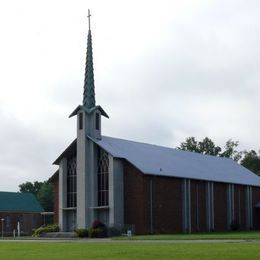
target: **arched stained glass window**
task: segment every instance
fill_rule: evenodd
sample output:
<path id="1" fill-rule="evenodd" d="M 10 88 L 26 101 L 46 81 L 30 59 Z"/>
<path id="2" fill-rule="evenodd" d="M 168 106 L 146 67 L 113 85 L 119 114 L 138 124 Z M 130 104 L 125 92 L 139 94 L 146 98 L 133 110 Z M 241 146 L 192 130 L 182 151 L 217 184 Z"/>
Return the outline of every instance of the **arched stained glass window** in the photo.
<path id="1" fill-rule="evenodd" d="M 76 184 L 77 180 L 76 175 L 76 170 L 77 166 L 76 161 L 76 155 L 68 160 L 67 167 L 68 167 L 67 180 L 67 207 L 76 207 L 77 205 L 77 193 Z"/>
<path id="2" fill-rule="evenodd" d="M 102 149 L 98 148 L 98 193 L 98 206 L 108 206 L 108 196 L 109 186 L 108 182 L 109 166 L 109 162 L 108 153 L 106 152 Z"/>

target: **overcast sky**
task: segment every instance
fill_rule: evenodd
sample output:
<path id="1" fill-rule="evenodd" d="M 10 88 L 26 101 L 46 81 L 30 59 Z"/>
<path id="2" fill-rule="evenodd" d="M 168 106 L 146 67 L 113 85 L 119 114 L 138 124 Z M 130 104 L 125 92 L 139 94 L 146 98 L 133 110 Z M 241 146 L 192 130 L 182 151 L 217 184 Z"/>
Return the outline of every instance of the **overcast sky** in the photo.
<path id="1" fill-rule="evenodd" d="M 48 179 L 57 168 L 51 164 L 76 136 L 75 118 L 69 119 L 69 115 L 82 100 L 87 32 L 87 9 L 91 8 L 96 94 L 96 99 L 109 115 L 111 119 L 103 119 L 102 132 L 106 135 L 173 147 L 178 146 L 186 137 L 193 136 L 200 138 L 208 136 L 221 146 L 230 138 L 240 141 L 240 149 L 259 149 L 260 131 L 260 46 L 260 1 L 255 0 L 214 0 L 124 1 L 87 1 L 29 0 L 17 1 L 0 1 L 0 191 L 17 191 L 20 183 L 27 181 L 42 181 Z"/>

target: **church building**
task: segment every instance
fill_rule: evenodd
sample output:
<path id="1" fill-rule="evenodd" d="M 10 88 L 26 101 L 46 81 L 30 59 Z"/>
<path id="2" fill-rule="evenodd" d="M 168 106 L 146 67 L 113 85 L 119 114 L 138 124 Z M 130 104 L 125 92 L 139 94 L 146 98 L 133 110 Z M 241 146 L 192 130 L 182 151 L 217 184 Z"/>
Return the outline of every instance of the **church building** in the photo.
<path id="1" fill-rule="evenodd" d="M 55 200 L 54 213 L 54 220 L 59 224 L 61 231 L 72 231 L 78 228 L 88 228 L 96 220 L 100 220 L 108 226 L 120 227 L 131 226 L 136 234 L 159 233 L 194 232 L 223 231 L 236 228 L 245 229 L 260 229 L 260 178 L 256 175 L 231 159 L 212 156 L 149 144 L 120 139 L 103 135 L 102 118 L 109 116 L 102 107 L 96 104 L 93 65 L 92 39 L 90 26 L 88 33 L 83 102 L 71 113 L 70 117 L 77 116 L 77 137 L 60 155 L 53 163 L 59 167 L 57 171 L 51 178 L 54 185 Z"/>

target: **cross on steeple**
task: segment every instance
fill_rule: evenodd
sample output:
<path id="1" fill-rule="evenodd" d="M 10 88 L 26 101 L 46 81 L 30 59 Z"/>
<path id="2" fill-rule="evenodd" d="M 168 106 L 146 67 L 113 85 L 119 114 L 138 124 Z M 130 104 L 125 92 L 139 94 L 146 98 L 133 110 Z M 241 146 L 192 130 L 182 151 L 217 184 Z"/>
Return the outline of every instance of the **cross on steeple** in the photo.
<path id="1" fill-rule="evenodd" d="M 95 94 L 94 73 L 93 62 L 92 43 L 92 39 L 90 21 L 91 13 L 90 15 L 90 11 L 88 8 L 88 16 L 87 14 L 89 28 L 88 32 L 87 41 L 87 48 L 85 68 L 84 88 L 83 97 L 83 104 L 78 106 L 71 114 L 70 117 L 77 115 L 80 110 L 82 110 L 86 112 L 84 113 L 90 114 L 94 111 L 99 111 L 100 115 L 102 115 L 108 118 L 108 116 L 101 106 L 96 106 L 95 98 Z"/>
<path id="2" fill-rule="evenodd" d="M 89 30 L 91 30 L 90 27 L 91 29 L 90 24 L 90 20 L 91 14 L 90 13 L 90 9 L 88 9 L 88 17 L 87 15 L 88 19 Z"/>

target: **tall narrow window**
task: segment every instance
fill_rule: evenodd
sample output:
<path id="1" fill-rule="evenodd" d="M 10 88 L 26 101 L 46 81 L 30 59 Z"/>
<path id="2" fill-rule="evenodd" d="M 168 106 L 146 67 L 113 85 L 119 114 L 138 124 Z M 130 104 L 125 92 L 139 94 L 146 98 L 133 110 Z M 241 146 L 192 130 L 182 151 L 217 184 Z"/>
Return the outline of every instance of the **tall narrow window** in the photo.
<path id="1" fill-rule="evenodd" d="M 79 113 L 79 129 L 81 130 L 83 127 L 83 113 Z"/>
<path id="2" fill-rule="evenodd" d="M 99 130 L 100 128 L 100 114 L 98 113 L 96 113 L 96 130 Z"/>
<path id="3" fill-rule="evenodd" d="M 109 186 L 108 182 L 109 166 L 109 160 L 107 152 L 99 148 L 98 151 L 98 206 L 107 206 L 108 204 L 108 196 Z"/>
<path id="4" fill-rule="evenodd" d="M 68 169 L 67 178 L 67 207 L 76 207 L 77 205 L 77 193 L 76 180 L 77 182 L 76 173 L 76 156 L 75 156 L 68 160 L 68 166 L 67 164 Z"/>

